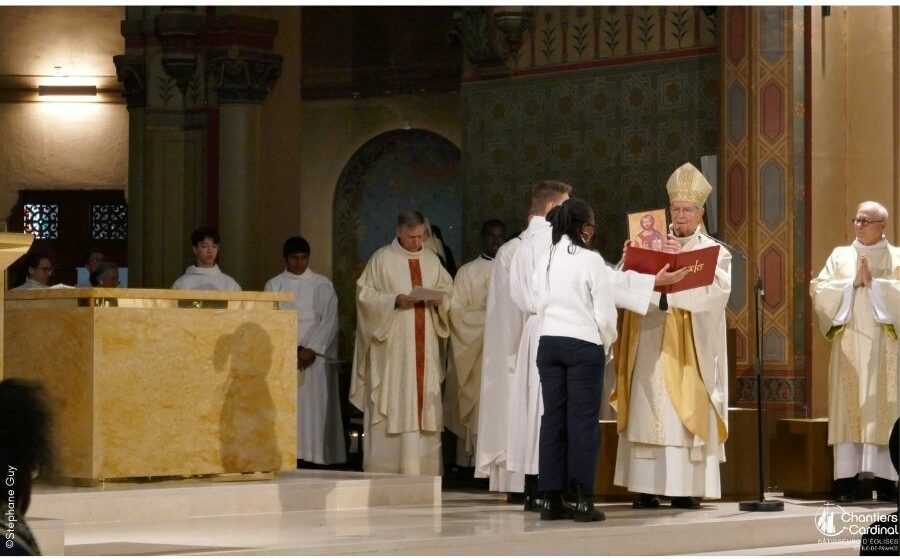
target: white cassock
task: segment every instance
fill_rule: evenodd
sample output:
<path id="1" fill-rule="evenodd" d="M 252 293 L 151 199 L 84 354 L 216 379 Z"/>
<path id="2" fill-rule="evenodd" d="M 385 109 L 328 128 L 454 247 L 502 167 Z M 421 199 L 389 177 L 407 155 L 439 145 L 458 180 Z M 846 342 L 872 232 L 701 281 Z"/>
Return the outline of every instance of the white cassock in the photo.
<path id="1" fill-rule="evenodd" d="M 416 252 L 407 251 L 396 240 L 375 252 L 357 282 L 357 327 L 350 395 L 350 402 L 364 412 L 364 471 L 418 475 L 440 475 L 442 462 L 440 440 L 442 425 L 441 383 L 445 376 L 440 342 L 449 336 L 449 296 L 445 296 L 437 309 L 420 304 L 409 310 L 395 309 L 396 295 L 409 294 L 414 285 L 450 294 L 452 281 L 436 255 L 427 249 Z"/>
<path id="2" fill-rule="evenodd" d="M 280 303 L 280 308 L 296 310 L 298 316 L 297 345 L 311 350 L 318 354 L 312 365 L 298 372 L 297 401 L 297 455 L 299 459 L 318 464 L 346 463 L 346 453 L 339 398 L 337 372 L 332 364 L 327 363 L 323 355 L 335 360 L 337 354 L 338 338 L 338 317 L 337 298 L 331 280 L 307 268 L 302 274 L 298 275 L 286 270 L 269 280 L 263 289 L 268 292 L 285 292 L 294 294 L 293 301 Z"/>
<path id="3" fill-rule="evenodd" d="M 481 386 L 483 346 L 486 301 L 491 278 L 494 259 L 483 254 L 459 268 L 455 277 L 450 302 L 450 364 L 445 389 L 444 409 L 447 427 L 457 435 L 464 444 L 462 456 L 457 455 L 457 464 L 468 466 L 475 451 Z"/>
<path id="4" fill-rule="evenodd" d="M 550 250 L 552 242 L 552 226 L 543 216 L 532 216 L 526 229 L 522 235 L 522 244 L 514 254 L 510 268 L 510 296 L 526 317 L 517 353 L 516 368 L 508 419 L 507 470 L 528 475 L 538 475 L 540 422 L 543 409 L 542 395 L 536 359 L 540 335 L 540 321 L 538 313 L 539 296 L 534 287 L 534 275 L 537 264 Z"/>
<path id="5" fill-rule="evenodd" d="M 731 254 L 720 245 L 715 279 L 710 286 L 682 291 L 667 296 L 669 310 L 661 311 L 655 303 L 642 318 L 625 313 L 616 357 L 617 381 L 615 398 L 619 436 L 614 483 L 635 492 L 659 495 L 721 498 L 719 463 L 724 461 L 724 443 L 727 436 L 727 378 L 725 310 L 731 289 Z M 692 236 L 678 239 L 684 252 L 717 244 L 713 238 L 701 234 L 699 228 Z"/>
<path id="6" fill-rule="evenodd" d="M 887 445 L 891 430 L 900 412 L 898 404 L 898 343 L 895 336 L 900 306 L 900 250 L 883 239 L 872 246 L 866 246 L 856 241 L 851 245 L 834 249 L 819 276 L 811 281 L 810 292 L 820 331 L 833 341 L 828 372 L 829 394 L 829 444 L 834 446 L 834 479 L 853 477 L 858 473 L 869 472 L 884 479 L 897 480 Z M 871 287 L 853 287 L 859 254 L 865 254 L 873 280 Z"/>
<path id="7" fill-rule="evenodd" d="M 200 267 L 193 265 L 187 267 L 185 273 L 174 282 L 172 289 L 209 290 L 236 291 L 240 291 L 241 287 L 234 279 L 221 271 L 216 263 L 211 267 Z"/>
<path id="8" fill-rule="evenodd" d="M 511 261 L 522 240 L 518 237 L 510 240 L 500 247 L 495 257 L 486 301 L 481 383 L 475 458 L 475 477 L 490 479 L 489 485 L 490 491 L 507 492 L 522 492 L 524 488 L 524 478 L 522 474 L 511 473 L 506 467 L 509 412 L 519 343 L 524 322 L 524 315 L 511 299 L 509 277 Z"/>

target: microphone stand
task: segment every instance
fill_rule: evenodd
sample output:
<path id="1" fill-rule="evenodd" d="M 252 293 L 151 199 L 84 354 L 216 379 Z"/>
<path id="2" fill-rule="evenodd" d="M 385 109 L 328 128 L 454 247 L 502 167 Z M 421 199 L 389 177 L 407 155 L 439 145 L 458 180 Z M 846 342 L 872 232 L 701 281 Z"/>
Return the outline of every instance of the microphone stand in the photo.
<path id="1" fill-rule="evenodd" d="M 757 416 L 758 488 L 758 499 L 754 501 L 744 501 L 739 503 L 739 510 L 750 512 L 775 512 L 784 510 L 784 503 L 780 501 L 766 500 L 764 493 L 765 488 L 764 475 L 764 429 L 762 399 L 762 374 L 764 360 L 762 342 L 763 321 L 762 302 L 766 299 L 760 269 L 756 262 L 741 250 L 717 239 L 718 242 L 731 252 L 739 254 L 747 263 L 752 263 L 756 272 L 756 281 L 754 285 L 755 317 L 756 361 L 755 365 Z"/>

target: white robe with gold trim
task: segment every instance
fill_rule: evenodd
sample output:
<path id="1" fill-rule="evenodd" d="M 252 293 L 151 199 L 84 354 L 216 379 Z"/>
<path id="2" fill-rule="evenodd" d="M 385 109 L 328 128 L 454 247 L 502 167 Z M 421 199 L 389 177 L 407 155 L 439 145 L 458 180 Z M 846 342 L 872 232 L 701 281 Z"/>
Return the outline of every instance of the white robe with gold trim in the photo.
<path id="1" fill-rule="evenodd" d="M 832 331 L 833 341 L 828 372 L 829 394 L 829 444 L 834 445 L 834 479 L 852 477 L 861 472 L 870 472 L 878 477 L 897 480 L 887 448 L 890 431 L 900 412 L 898 404 L 898 342 L 888 334 L 887 325 L 897 329 L 900 312 L 900 249 L 882 240 L 874 245 L 866 247 L 855 240 L 854 245 L 835 248 L 818 277 L 811 281 L 810 292 L 820 331 L 824 336 Z M 873 281 L 871 287 L 853 287 L 859 253 L 866 254 Z"/>
<path id="2" fill-rule="evenodd" d="M 450 293 L 452 286 L 450 277 L 434 253 L 428 250 L 409 252 L 396 240 L 375 252 L 357 282 L 357 327 L 350 395 L 351 403 L 365 412 L 364 467 L 365 471 L 419 475 L 441 475 L 440 435 L 443 427 L 441 392 L 444 371 L 441 341 L 449 336 L 448 314 L 450 297 L 445 295 L 439 308 L 395 310 L 396 295 L 409 293 L 413 286 L 413 267 L 420 270 L 422 287 Z M 417 379 L 417 350 L 422 368 L 421 386 Z M 422 318 L 417 342 L 417 311 Z"/>
<path id="3" fill-rule="evenodd" d="M 667 295 L 669 308 L 681 309 L 690 313 L 698 365 L 708 396 L 708 442 L 686 430 L 666 391 L 661 358 L 666 311 L 658 309 L 658 294 L 646 315 L 641 318 L 636 358 L 632 372 L 627 429 L 619 434 L 614 483 L 633 492 L 659 495 L 721 498 L 719 463 L 725 461 L 724 442 L 719 440 L 717 418 L 721 419 L 727 429 L 727 367 L 725 310 L 731 289 L 731 254 L 720 245 L 715 279 L 710 286 L 683 291 Z M 681 239 L 683 251 L 707 247 L 717 241 L 698 232 L 691 236 Z"/>

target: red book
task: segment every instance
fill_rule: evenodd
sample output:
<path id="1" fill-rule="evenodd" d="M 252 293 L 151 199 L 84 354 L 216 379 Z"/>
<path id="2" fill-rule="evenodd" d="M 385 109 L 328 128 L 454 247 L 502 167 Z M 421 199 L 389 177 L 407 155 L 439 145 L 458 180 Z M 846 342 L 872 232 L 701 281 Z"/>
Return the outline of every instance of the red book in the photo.
<path id="1" fill-rule="evenodd" d="M 631 246 L 625 251 L 624 270 L 633 270 L 637 272 L 655 275 L 668 263 L 670 272 L 687 267 L 691 269 L 690 273 L 680 282 L 670 285 L 655 288 L 655 290 L 664 293 L 674 293 L 689 289 L 711 285 L 714 279 L 717 265 L 717 260 L 720 246 L 716 245 L 691 251 L 676 253 L 668 253 Z"/>

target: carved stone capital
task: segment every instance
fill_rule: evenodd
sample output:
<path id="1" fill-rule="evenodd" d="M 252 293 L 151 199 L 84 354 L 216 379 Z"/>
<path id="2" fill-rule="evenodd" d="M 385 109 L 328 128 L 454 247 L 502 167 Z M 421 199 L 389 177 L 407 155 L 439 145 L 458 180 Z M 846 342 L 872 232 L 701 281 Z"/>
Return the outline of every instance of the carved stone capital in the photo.
<path id="1" fill-rule="evenodd" d="M 138 108 L 142 108 L 146 106 L 147 99 L 146 66 L 144 56 L 115 55 L 113 59 L 116 70 L 117 80 L 123 84 L 123 95 L 126 99 L 128 109 Z"/>
<path id="2" fill-rule="evenodd" d="M 281 74 L 282 56 L 269 52 L 228 46 L 229 47 L 212 50 L 209 54 L 210 73 L 217 96 L 219 104 L 238 103 L 262 103 Z"/>
<path id="3" fill-rule="evenodd" d="M 461 42 L 467 61 L 476 67 L 495 67 L 503 65 L 503 61 L 494 44 L 493 30 L 494 32 L 493 18 L 487 7 L 463 7 L 454 13 L 454 34 Z"/>
<path id="4" fill-rule="evenodd" d="M 197 45 L 203 31 L 204 25 L 204 18 L 191 10 L 167 10 L 159 13 L 154 20 L 155 33 L 162 48 L 162 65 L 166 72 L 174 79 L 180 91 L 184 94 L 197 65 L 198 51 Z"/>

